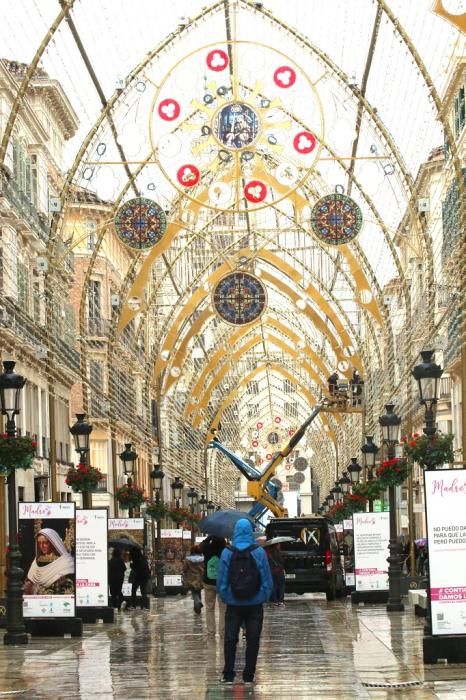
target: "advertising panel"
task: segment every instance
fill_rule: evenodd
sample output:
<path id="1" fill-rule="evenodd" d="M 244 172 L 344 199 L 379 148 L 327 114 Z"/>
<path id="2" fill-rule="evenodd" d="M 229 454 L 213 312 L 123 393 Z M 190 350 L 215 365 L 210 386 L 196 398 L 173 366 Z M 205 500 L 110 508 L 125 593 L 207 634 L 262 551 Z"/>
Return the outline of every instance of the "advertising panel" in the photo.
<path id="1" fill-rule="evenodd" d="M 183 539 L 183 529 L 161 529 L 161 540 L 164 563 L 164 585 L 167 587 L 178 587 L 182 586 L 182 578 L 183 562 L 185 555 L 185 548 L 190 543 Z"/>
<path id="2" fill-rule="evenodd" d="M 352 517 L 348 519 L 343 520 L 343 554 L 344 562 L 345 582 L 348 587 L 355 586 L 354 561 L 354 549 L 353 526 L 353 522 Z"/>
<path id="3" fill-rule="evenodd" d="M 379 591 L 388 590 L 388 565 L 387 560 L 389 553 L 388 547 L 389 543 L 389 513 L 383 512 L 379 513 L 354 513 L 353 518 L 353 529 L 355 566 L 354 571 L 356 582 L 356 591 Z"/>
<path id="4" fill-rule="evenodd" d="M 75 613 L 75 503 L 26 503 L 18 504 L 18 527 L 20 548 L 25 575 L 23 593 L 23 617 L 53 618 L 58 617 L 74 617 Z"/>
<path id="5" fill-rule="evenodd" d="M 466 469 L 424 471 L 425 494 L 427 521 L 427 536 L 430 583 L 432 630 L 433 635 L 458 634 L 466 634 L 466 522 L 465 517 Z"/>
<path id="6" fill-rule="evenodd" d="M 107 521 L 108 514 L 107 509 L 94 509 L 90 510 L 78 510 L 76 514 L 76 605 L 80 607 L 108 606 L 108 566 Z"/>

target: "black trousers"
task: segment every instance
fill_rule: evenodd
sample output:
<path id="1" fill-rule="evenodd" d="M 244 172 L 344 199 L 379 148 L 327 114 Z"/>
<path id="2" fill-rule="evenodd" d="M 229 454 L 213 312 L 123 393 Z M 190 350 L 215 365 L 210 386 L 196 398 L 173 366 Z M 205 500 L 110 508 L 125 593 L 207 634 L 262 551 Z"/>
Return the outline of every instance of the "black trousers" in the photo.
<path id="1" fill-rule="evenodd" d="M 110 591 L 111 603 L 113 608 L 121 609 L 121 604 L 124 598 L 122 591 L 122 583 L 118 583 L 116 584 L 110 584 Z"/>
<path id="2" fill-rule="evenodd" d="M 224 667 L 223 674 L 225 680 L 233 680 L 235 673 L 234 669 L 235 665 L 236 651 L 241 625 L 244 622 L 246 630 L 246 645 L 245 666 L 243 670 L 243 681 L 252 681 L 254 677 L 259 649 L 261 632 L 263 623 L 263 607 L 261 603 L 260 605 L 251 605 L 237 606 L 227 605 L 225 617 L 224 656 L 225 663 Z"/>
<path id="3" fill-rule="evenodd" d="M 146 593 L 147 581 L 141 582 L 143 581 L 137 581 L 132 583 L 132 607 L 136 608 L 136 599 L 137 589 L 140 588 L 141 596 L 142 600 L 141 601 L 141 609 L 146 608 L 147 610 L 150 606 L 149 599 Z"/>

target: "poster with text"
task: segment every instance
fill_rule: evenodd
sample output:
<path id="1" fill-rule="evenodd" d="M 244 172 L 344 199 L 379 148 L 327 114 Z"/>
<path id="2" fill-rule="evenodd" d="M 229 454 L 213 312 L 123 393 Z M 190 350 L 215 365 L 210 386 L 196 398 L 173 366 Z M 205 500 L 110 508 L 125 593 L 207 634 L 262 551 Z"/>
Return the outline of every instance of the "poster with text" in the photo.
<path id="1" fill-rule="evenodd" d="M 75 613 L 75 503 L 18 503 L 18 522 L 19 542 L 24 573 L 23 602 L 23 616 L 47 618 L 64 617 L 74 617 Z"/>
<path id="2" fill-rule="evenodd" d="M 354 561 L 354 547 L 353 526 L 353 522 L 352 518 L 343 520 L 343 556 L 344 562 L 345 582 L 347 586 L 355 586 Z"/>
<path id="3" fill-rule="evenodd" d="M 120 539 L 133 541 L 142 548 L 144 547 L 144 518 L 108 518 L 108 528 L 109 544 Z"/>
<path id="4" fill-rule="evenodd" d="M 81 607 L 108 606 L 108 561 L 107 524 L 108 514 L 107 509 L 93 509 L 91 510 L 78 510 L 76 514 L 76 606 Z"/>
<path id="5" fill-rule="evenodd" d="M 389 553 L 389 513 L 382 512 L 380 513 L 357 513 L 353 514 L 354 565 L 354 571 L 356 583 L 356 591 L 379 591 L 388 590 L 388 565 L 387 560 Z"/>
<path id="6" fill-rule="evenodd" d="M 185 555 L 185 542 L 182 529 L 161 529 L 161 541 L 164 563 L 164 585 L 167 587 L 178 587 L 182 586 L 182 579 L 183 563 Z"/>
<path id="7" fill-rule="evenodd" d="M 462 469 L 425 471 L 424 475 L 427 524 L 427 538 L 431 603 L 432 631 L 433 635 L 458 634 L 466 634 L 466 521 L 465 517 L 466 495 L 466 470 Z"/>

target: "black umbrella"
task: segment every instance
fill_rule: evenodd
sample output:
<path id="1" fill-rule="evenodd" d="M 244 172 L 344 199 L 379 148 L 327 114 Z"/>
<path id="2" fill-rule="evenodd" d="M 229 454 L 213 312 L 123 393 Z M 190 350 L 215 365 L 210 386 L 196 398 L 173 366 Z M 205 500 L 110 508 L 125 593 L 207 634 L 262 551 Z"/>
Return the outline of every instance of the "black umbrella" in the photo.
<path id="1" fill-rule="evenodd" d="M 235 524 L 239 519 L 249 519 L 254 529 L 255 525 L 254 519 L 247 513 L 236 510 L 220 510 L 202 519 L 199 524 L 200 531 L 215 537 L 224 538 L 231 538 Z"/>
<path id="2" fill-rule="evenodd" d="M 137 548 L 141 548 L 139 544 L 134 540 L 127 537 L 120 537 L 122 538 L 117 538 L 109 540 L 108 543 L 109 546 L 118 547 L 126 549 Z"/>

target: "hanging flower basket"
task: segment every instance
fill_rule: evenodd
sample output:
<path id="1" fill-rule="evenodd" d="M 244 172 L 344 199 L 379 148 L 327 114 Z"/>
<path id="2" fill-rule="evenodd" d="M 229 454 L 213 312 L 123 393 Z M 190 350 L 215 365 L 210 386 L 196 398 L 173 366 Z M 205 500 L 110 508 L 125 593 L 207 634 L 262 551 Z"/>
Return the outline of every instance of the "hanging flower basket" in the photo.
<path id="1" fill-rule="evenodd" d="M 352 514 L 358 512 L 365 512 L 368 500 L 365 496 L 353 493 L 345 495 L 344 499 L 345 509 L 345 517 L 351 517 Z"/>
<path id="2" fill-rule="evenodd" d="M 136 486 L 132 486 L 124 485 L 116 490 L 115 494 L 119 505 L 122 509 L 137 508 L 145 501 L 144 490 Z"/>
<path id="3" fill-rule="evenodd" d="M 373 501 L 379 499 L 381 494 L 385 489 L 385 487 L 381 485 L 378 479 L 374 479 L 363 483 L 355 484 L 353 488 L 353 495 L 361 496 L 369 501 Z"/>
<path id="4" fill-rule="evenodd" d="M 201 518 L 200 515 L 191 512 L 191 510 L 186 508 L 181 507 L 179 508 L 174 508 L 169 511 L 168 514 L 174 521 L 180 525 L 190 529 L 197 526 Z"/>
<path id="5" fill-rule="evenodd" d="M 384 489 L 388 487 L 401 485 L 407 479 L 410 472 L 409 464 L 406 459 L 398 458 L 393 458 L 383 462 L 377 470 L 378 481 Z"/>
<path id="6" fill-rule="evenodd" d="M 96 490 L 99 482 L 103 477 L 99 469 L 81 463 L 75 468 L 73 467 L 69 469 L 65 481 L 65 483 L 70 486 L 75 493 L 84 492 L 92 492 Z"/>
<path id="7" fill-rule="evenodd" d="M 330 509 L 326 515 L 326 517 L 334 523 L 338 523 L 342 522 L 346 515 L 345 505 L 343 501 L 337 503 Z"/>
<path id="8" fill-rule="evenodd" d="M 7 476 L 12 470 L 19 469 L 27 469 L 31 468 L 37 445 L 37 443 L 28 436 L 10 438 L 5 434 L 0 435 L 0 473 Z"/>
<path id="9" fill-rule="evenodd" d="M 406 436 L 401 439 L 405 454 L 411 461 L 416 462 L 425 467 L 436 467 L 444 464 L 453 462 L 453 444 L 454 434 L 446 434 L 438 432 L 431 440 L 427 435 L 420 435 L 416 433 L 411 437 Z"/>
<path id="10" fill-rule="evenodd" d="M 163 503 L 149 502 L 146 508 L 146 514 L 150 517 L 156 520 L 160 520 L 166 517 L 170 512 L 169 507 Z"/>

